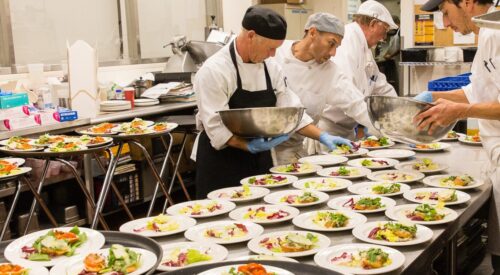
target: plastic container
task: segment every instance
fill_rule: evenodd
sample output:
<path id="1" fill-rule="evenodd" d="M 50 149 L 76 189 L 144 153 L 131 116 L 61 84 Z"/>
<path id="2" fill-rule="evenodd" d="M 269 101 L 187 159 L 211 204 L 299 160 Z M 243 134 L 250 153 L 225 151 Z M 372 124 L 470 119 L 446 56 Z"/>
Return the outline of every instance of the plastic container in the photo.
<path id="1" fill-rule="evenodd" d="M 429 81 L 428 86 L 428 90 L 431 91 L 446 91 L 458 89 L 469 84 L 470 82 L 469 75 L 470 77 L 471 73 L 466 73 L 464 74 L 463 74 L 451 77 L 447 77 Z"/>
<path id="2" fill-rule="evenodd" d="M 117 89 L 116 91 L 115 89 L 115 99 L 118 100 L 123 100 L 124 98 L 123 91 L 121 89 Z"/>
<path id="3" fill-rule="evenodd" d="M 127 87 L 126 89 L 125 87 L 123 94 L 124 92 L 124 99 L 131 102 L 131 108 L 134 108 L 134 104 L 135 88 L 131 87 Z"/>
<path id="4" fill-rule="evenodd" d="M 470 136 L 474 136 L 479 134 L 479 131 L 478 120 L 474 118 L 467 118 L 467 127 L 466 134 Z"/>

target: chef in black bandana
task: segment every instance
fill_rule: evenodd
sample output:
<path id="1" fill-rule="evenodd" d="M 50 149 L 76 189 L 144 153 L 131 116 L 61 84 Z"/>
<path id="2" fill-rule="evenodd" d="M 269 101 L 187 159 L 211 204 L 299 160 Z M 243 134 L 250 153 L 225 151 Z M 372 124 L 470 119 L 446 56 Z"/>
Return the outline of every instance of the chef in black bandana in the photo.
<path id="1" fill-rule="evenodd" d="M 217 111 L 240 108 L 271 107 L 302 107 L 300 100 L 286 85 L 285 77 L 279 65 L 266 59 L 275 55 L 277 48 L 281 46 L 285 39 L 287 24 L 281 16 L 272 10 L 257 6 L 252 6 L 246 12 L 242 22 L 242 29 L 237 38 L 207 60 L 196 74 L 194 84 L 199 112 L 197 116 L 197 126 L 200 131 L 195 148 L 196 170 L 196 184 L 197 198 L 202 199 L 211 191 L 225 187 L 238 186 L 240 180 L 249 176 L 268 173 L 273 164 L 270 150 L 288 139 L 287 135 L 268 140 L 262 138 L 246 139 L 235 135 L 224 126 Z M 320 141 L 332 149 L 338 144 L 350 145 L 350 141 L 322 132 L 313 125 L 310 117 L 305 113 L 298 127 L 297 133 Z"/>

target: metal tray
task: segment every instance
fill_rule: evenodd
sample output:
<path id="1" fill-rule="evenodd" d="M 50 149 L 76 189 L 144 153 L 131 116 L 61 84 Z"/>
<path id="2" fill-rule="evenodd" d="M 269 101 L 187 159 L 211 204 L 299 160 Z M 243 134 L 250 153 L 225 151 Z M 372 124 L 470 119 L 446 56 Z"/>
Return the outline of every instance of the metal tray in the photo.
<path id="1" fill-rule="evenodd" d="M 103 248 L 108 248 L 112 244 L 120 244 L 129 247 L 135 247 L 145 249 L 150 251 L 154 253 L 157 257 L 157 261 L 151 270 L 144 274 L 154 274 L 154 273 L 158 265 L 160 264 L 163 257 L 163 251 L 161 247 L 157 242 L 152 239 L 138 235 L 134 234 L 114 231 L 101 231 L 105 238 L 106 242 Z M 6 259 L 4 257 L 4 251 L 8 244 L 14 240 L 0 242 L 0 262 L 6 262 Z"/>
<path id="2" fill-rule="evenodd" d="M 129 135 L 111 134 L 96 134 L 82 133 L 81 131 L 88 129 L 90 127 L 86 127 L 79 128 L 74 131 L 78 134 L 85 134 L 91 136 L 95 136 L 112 137 L 114 141 L 131 140 L 139 138 L 152 138 L 161 136 L 167 134 L 177 128 L 179 126 L 176 126 L 172 128 L 165 131 L 145 134 Z"/>
<path id="3" fill-rule="evenodd" d="M 310 265 L 302 263 L 287 262 L 281 261 L 226 261 L 217 263 L 191 267 L 169 272 L 158 273 L 164 275 L 188 275 L 197 274 L 204 271 L 214 268 L 222 266 L 231 265 L 238 265 L 250 263 L 259 263 L 265 265 L 270 265 L 281 268 L 289 270 L 295 274 L 300 275 L 321 275 L 329 274 L 333 275 L 342 274 L 337 272 L 317 266 Z"/>
<path id="4" fill-rule="evenodd" d="M 82 155 L 102 151 L 109 147 L 114 143 L 111 142 L 100 146 L 93 147 L 83 150 L 67 152 L 55 152 L 33 151 L 24 151 L 8 150 L 0 149 L 0 153 L 1 152 L 7 155 L 20 157 L 27 158 L 31 157 L 34 158 L 40 158 L 63 157 L 79 155 Z"/>

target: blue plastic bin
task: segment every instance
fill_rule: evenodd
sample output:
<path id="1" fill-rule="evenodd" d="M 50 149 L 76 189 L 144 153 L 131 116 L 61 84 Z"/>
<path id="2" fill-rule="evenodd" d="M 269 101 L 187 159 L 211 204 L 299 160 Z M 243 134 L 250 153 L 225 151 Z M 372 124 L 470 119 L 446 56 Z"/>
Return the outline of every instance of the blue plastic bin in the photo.
<path id="1" fill-rule="evenodd" d="M 446 77 L 434 80 L 428 82 L 428 90 L 431 91 L 447 91 L 456 89 L 460 89 L 460 88 L 469 84 L 470 82 L 469 75 L 470 77 L 471 73 L 466 73 L 464 74 L 463 74 L 451 77 Z"/>

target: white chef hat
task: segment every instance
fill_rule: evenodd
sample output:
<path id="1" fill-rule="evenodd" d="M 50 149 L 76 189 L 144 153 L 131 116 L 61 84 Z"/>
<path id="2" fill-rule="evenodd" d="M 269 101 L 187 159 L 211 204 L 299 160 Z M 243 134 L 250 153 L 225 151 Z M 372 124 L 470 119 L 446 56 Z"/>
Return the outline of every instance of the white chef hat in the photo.
<path id="1" fill-rule="evenodd" d="M 384 6 L 380 3 L 374 0 L 368 0 L 361 4 L 356 14 L 364 15 L 372 17 L 377 19 L 388 24 L 389 25 L 391 29 L 398 29 L 398 27 L 393 20 L 393 19 L 390 13 L 385 6 Z"/>

